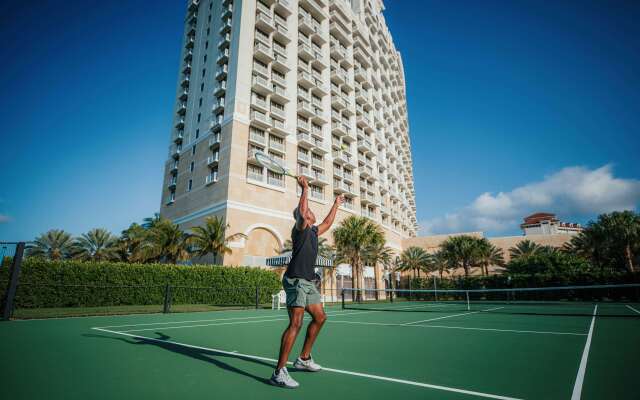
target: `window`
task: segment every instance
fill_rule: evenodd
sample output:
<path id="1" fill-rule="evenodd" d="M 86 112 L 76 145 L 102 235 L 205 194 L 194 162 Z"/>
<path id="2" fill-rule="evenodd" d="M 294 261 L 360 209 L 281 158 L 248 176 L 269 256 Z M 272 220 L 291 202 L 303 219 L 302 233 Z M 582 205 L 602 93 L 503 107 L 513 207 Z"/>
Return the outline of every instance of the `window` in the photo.
<path id="1" fill-rule="evenodd" d="M 208 17 L 208 21 L 210 24 L 211 21 L 211 17 L 212 19 L 211 13 Z"/>
<path id="2" fill-rule="evenodd" d="M 194 164 L 193 160 L 190 164 L 190 172 L 193 172 L 194 170 Z"/>
<path id="3" fill-rule="evenodd" d="M 203 60 L 204 63 L 208 62 L 207 61 L 207 56 L 205 53 Z"/>
<path id="4" fill-rule="evenodd" d="M 201 107 L 203 102 L 203 100 L 201 97 L 199 100 L 199 107 Z"/>
<path id="5" fill-rule="evenodd" d="M 210 35 L 210 28 L 207 28 L 207 35 Z"/>
<path id="6" fill-rule="evenodd" d="M 200 138 L 199 137 L 199 129 L 200 128 L 196 129 L 196 139 Z"/>
<path id="7" fill-rule="evenodd" d="M 204 89 L 204 83 L 201 83 L 201 93 Z"/>
<path id="8" fill-rule="evenodd" d="M 192 149 L 192 155 L 195 155 L 196 151 L 196 146 L 195 143 Z"/>
<path id="9" fill-rule="evenodd" d="M 210 42 L 206 41 L 205 45 L 205 49 L 208 49 L 208 43 Z"/>
<path id="10" fill-rule="evenodd" d="M 261 167 L 250 164 L 248 164 L 247 167 L 247 178 L 252 180 L 259 181 L 263 181 L 263 168 Z"/>
<path id="11" fill-rule="evenodd" d="M 192 179 L 189 179 L 188 186 L 188 190 L 186 191 L 191 191 L 192 189 Z"/>
<path id="12" fill-rule="evenodd" d="M 197 122 L 199 123 L 201 120 L 201 114 L 199 113 L 197 117 Z"/>
<path id="13" fill-rule="evenodd" d="M 206 68 L 203 68 L 202 72 L 202 76 L 204 79 L 206 72 Z"/>

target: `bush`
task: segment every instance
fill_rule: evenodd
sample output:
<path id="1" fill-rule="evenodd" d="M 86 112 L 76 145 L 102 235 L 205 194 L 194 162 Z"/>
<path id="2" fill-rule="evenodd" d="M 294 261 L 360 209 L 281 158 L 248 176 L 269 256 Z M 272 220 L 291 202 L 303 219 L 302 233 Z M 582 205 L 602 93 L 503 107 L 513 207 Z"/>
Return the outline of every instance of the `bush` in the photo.
<path id="1" fill-rule="evenodd" d="M 259 288 L 260 303 L 271 303 L 271 295 L 280 289 L 280 281 L 276 272 L 247 267 L 227 267 L 207 265 L 186 266 L 162 264 L 135 264 L 111 262 L 50 261 L 34 258 L 26 258 L 23 262 L 17 295 L 15 300 L 16 308 L 69 307 L 93 307 L 119 305 L 137 305 L 160 304 L 164 302 L 165 288 L 167 284 L 172 286 L 172 304 L 255 305 L 256 288 Z M 6 267 L 0 271 L 0 282 L 5 285 L 9 278 L 9 272 Z"/>

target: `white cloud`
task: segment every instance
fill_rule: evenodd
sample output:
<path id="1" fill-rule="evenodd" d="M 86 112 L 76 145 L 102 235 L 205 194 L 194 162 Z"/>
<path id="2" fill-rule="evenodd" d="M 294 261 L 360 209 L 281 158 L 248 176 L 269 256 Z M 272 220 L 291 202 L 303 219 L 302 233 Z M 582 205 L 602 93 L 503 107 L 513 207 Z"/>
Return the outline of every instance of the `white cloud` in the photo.
<path id="1" fill-rule="evenodd" d="M 2 223 L 6 223 L 10 221 L 11 219 L 8 215 L 0 214 L 0 224 Z"/>
<path id="2" fill-rule="evenodd" d="M 561 217 L 590 218 L 602 213 L 618 210 L 636 209 L 640 201 L 640 181 L 633 179 L 623 179 L 614 177 L 611 165 L 591 170 L 584 167 L 567 167 L 547 177 L 542 181 L 530 183 L 516 188 L 509 192 L 501 192 L 494 194 L 487 192 L 481 194 L 469 205 L 455 212 L 421 222 L 421 234 L 434 234 L 471 231 L 484 231 L 497 232 L 517 229 L 523 217 L 537 211 L 545 211 L 555 213 Z"/>

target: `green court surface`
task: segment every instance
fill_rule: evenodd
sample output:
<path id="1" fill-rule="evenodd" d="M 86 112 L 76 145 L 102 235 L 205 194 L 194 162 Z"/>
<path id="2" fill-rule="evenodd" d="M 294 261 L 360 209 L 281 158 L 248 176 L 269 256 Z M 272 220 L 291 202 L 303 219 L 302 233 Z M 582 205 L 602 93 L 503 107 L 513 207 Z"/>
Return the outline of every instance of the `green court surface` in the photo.
<path id="1" fill-rule="evenodd" d="M 273 387 L 267 383 L 277 356 L 280 335 L 287 323 L 286 310 L 252 310 L 13 321 L 0 323 L 1 378 L 3 399 L 88 399 L 142 398 L 221 399 L 251 398 L 270 399 L 302 398 L 307 399 L 349 398 L 386 399 L 638 399 L 640 391 L 640 307 L 636 304 L 605 304 L 608 316 L 533 314 L 448 310 L 446 306 L 430 308 L 428 312 L 396 312 L 327 308 L 328 320 L 316 344 L 313 356 L 326 370 L 316 373 L 290 371 L 302 386 L 294 390 Z M 301 333 L 291 358 L 299 351 L 304 337 Z"/>

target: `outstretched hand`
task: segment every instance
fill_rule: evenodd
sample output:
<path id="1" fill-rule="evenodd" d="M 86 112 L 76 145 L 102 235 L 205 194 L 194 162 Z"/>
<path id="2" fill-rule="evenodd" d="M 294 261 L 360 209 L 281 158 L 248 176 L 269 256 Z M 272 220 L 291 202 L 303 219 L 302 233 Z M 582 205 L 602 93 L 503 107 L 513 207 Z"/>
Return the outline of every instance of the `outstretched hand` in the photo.
<path id="1" fill-rule="evenodd" d="M 344 202 L 344 196 L 345 195 L 341 194 L 337 196 L 336 197 L 334 202 L 337 206 L 341 206 Z"/>
<path id="2" fill-rule="evenodd" d="M 298 176 L 297 181 L 298 183 L 303 189 L 307 189 L 309 187 L 308 182 L 306 178 L 307 177 L 302 176 Z"/>

